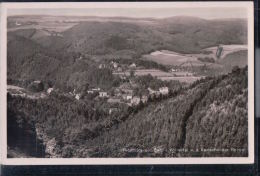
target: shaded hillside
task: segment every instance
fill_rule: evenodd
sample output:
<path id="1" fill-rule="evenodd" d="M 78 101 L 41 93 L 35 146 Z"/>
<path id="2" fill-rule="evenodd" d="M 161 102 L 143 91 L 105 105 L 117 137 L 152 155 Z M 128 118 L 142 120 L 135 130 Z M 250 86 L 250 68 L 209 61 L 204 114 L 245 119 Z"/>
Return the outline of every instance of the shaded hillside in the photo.
<path id="1" fill-rule="evenodd" d="M 8 79 L 12 79 L 17 80 L 21 79 L 30 80 L 41 80 L 45 82 L 51 82 L 55 87 L 64 89 L 77 88 L 82 89 L 88 84 L 94 86 L 98 86 L 105 89 L 110 87 L 115 84 L 117 78 L 113 77 L 112 72 L 107 69 L 98 69 L 96 63 L 94 63 L 85 57 L 81 60 L 77 60 L 80 55 L 74 52 L 51 51 L 41 45 L 36 43 L 30 39 L 12 34 L 9 35 L 7 56 L 8 56 L 7 62 L 8 68 Z"/>
<path id="2" fill-rule="evenodd" d="M 57 67 L 58 61 L 53 58 L 46 57 L 46 53 L 42 47 L 38 44 L 35 43 L 29 39 L 22 37 L 14 35 L 10 35 L 8 41 L 7 57 L 8 77 L 11 78 L 13 77 L 18 78 L 27 78 L 35 76 L 41 74 L 41 76 L 46 76 L 46 73 L 47 75 L 49 69 L 45 70 L 44 68 L 49 67 L 47 66 Z M 35 70 L 39 71 L 39 74 L 25 73 L 28 72 L 35 72 L 32 70 Z M 43 68 L 45 72 L 40 72 L 41 68 Z"/>
<path id="3" fill-rule="evenodd" d="M 64 38 L 68 39 L 67 42 L 71 44 L 69 49 L 92 54 L 105 54 L 114 53 L 119 50 L 133 50 L 137 55 L 149 53 L 153 50 L 163 49 L 162 48 L 178 52 L 188 53 L 191 52 L 196 52 L 203 48 L 220 44 L 243 44 L 247 42 L 247 28 L 246 21 L 244 20 L 215 21 L 199 19 L 194 20 L 192 17 L 177 17 L 163 20 L 158 20 L 157 23 L 147 24 L 131 23 L 111 22 L 83 22 L 64 32 Z M 108 42 L 115 38 L 120 38 L 119 44 L 119 48 L 112 45 Z"/>
<path id="4" fill-rule="evenodd" d="M 45 147 L 42 142 L 41 140 L 37 139 L 37 135 L 35 127 L 34 120 L 29 117 L 25 112 L 26 111 L 21 111 L 17 108 L 12 107 L 8 106 L 7 109 L 8 118 L 7 119 L 7 133 L 9 137 L 7 137 L 8 151 L 8 157 L 44 157 L 45 155 Z"/>
<path id="5" fill-rule="evenodd" d="M 247 86 L 248 82 L 247 75 L 247 70 L 245 69 L 242 70 L 236 69 L 228 77 L 224 79 L 206 94 L 206 96 L 199 102 L 196 105 L 191 116 L 189 118 L 186 128 L 187 134 L 186 136 L 185 147 L 190 148 L 205 148 L 240 149 L 244 150 L 243 154 L 247 154 L 248 140 L 248 90 Z M 229 151 L 229 153 L 222 153 L 222 157 L 224 154 L 228 154 L 228 156 L 236 156 Z M 204 153 L 203 156 L 210 156 L 210 153 Z"/>
<path id="6" fill-rule="evenodd" d="M 184 48 L 183 52 L 186 53 L 190 51 L 188 50 L 196 51 L 202 48 L 206 48 L 210 46 L 216 46 L 219 44 L 247 44 L 247 23 L 246 19 L 228 19 L 210 20 L 206 20 L 199 18 L 182 16 L 178 17 L 168 18 L 161 20 L 157 27 L 161 31 L 171 34 L 172 44 L 177 42 L 178 44 L 174 47 L 179 47 L 179 50 L 182 50 L 181 47 Z M 185 51 L 186 48 L 190 49 Z M 177 49 L 172 51 L 178 51 Z"/>
<path id="7" fill-rule="evenodd" d="M 154 49 L 158 48 L 160 45 L 160 41 L 165 41 L 167 38 L 166 34 L 161 34 L 157 31 L 150 29 L 150 26 L 131 23 L 115 22 L 81 22 L 81 23 L 62 33 L 63 37 L 57 38 L 57 40 L 63 41 L 63 45 L 68 47 L 68 51 L 74 51 L 92 55 L 117 54 L 120 56 L 119 51 L 125 51 L 128 55 L 133 56 L 138 56 L 143 53 L 147 53 Z M 45 43 L 47 37 L 40 39 L 36 41 L 40 43 Z M 50 46 L 54 44 L 50 42 L 46 44 Z"/>
<path id="8" fill-rule="evenodd" d="M 25 150 L 25 157 L 35 156 L 46 157 L 49 155 L 52 157 L 58 156 L 67 157 L 71 157 L 74 152 L 69 146 L 73 144 L 77 145 L 90 139 L 94 138 L 103 132 L 107 128 L 115 123 L 116 117 L 123 118 L 128 109 L 123 105 L 119 105 L 121 112 L 115 116 L 110 116 L 108 113 L 109 105 L 102 101 L 98 102 L 90 101 L 78 101 L 73 98 L 71 98 L 58 94 L 53 94 L 49 97 L 44 99 L 31 99 L 12 96 L 8 94 L 8 106 L 7 104 L 8 112 L 8 123 L 8 145 L 10 148 L 7 153 L 12 157 L 18 157 L 13 155 L 14 154 L 21 150 Z M 55 144 L 55 152 L 50 153 L 37 149 L 37 138 L 43 141 L 47 150 L 52 147 L 48 145 L 51 140 L 54 146 Z M 30 151 L 33 153 L 27 153 L 31 149 L 36 149 L 36 151 Z M 27 141 L 27 143 L 23 143 L 22 141 Z M 35 131 L 38 131 L 37 136 Z"/>

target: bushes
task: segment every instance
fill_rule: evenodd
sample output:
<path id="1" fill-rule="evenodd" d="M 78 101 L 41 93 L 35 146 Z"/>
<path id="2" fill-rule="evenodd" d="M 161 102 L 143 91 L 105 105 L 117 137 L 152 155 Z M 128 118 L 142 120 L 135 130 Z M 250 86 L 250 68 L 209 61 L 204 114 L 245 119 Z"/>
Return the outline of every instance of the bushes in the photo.
<path id="1" fill-rule="evenodd" d="M 29 90 L 33 92 L 40 92 L 44 90 L 44 84 L 41 82 L 35 81 L 31 83 L 28 87 Z"/>
<path id="2" fill-rule="evenodd" d="M 197 59 L 202 62 L 204 62 L 215 63 L 215 62 L 214 58 L 210 57 L 203 57 L 205 58 L 198 57 Z"/>

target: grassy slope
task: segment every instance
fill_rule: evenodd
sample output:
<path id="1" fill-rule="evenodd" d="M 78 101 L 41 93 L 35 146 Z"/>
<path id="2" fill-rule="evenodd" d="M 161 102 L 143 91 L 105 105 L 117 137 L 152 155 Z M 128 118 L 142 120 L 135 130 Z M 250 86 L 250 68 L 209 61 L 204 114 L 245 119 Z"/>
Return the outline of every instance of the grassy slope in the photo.
<path id="1" fill-rule="evenodd" d="M 248 55 L 247 50 L 242 50 L 240 51 L 234 52 L 227 55 L 222 59 L 218 62 L 221 64 L 226 66 L 227 67 L 232 68 L 234 66 L 238 66 L 242 68 L 243 67 L 247 65 L 248 63 Z"/>

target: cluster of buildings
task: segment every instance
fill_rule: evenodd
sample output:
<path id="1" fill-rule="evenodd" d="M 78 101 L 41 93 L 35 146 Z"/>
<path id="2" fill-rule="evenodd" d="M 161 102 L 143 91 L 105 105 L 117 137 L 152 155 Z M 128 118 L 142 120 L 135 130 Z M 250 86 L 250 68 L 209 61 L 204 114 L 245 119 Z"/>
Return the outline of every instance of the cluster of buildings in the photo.
<path id="1" fill-rule="evenodd" d="M 161 96 L 161 95 L 165 96 L 169 94 L 169 88 L 167 87 L 162 87 L 160 88 L 158 89 L 160 90 L 154 90 L 150 88 L 148 88 L 149 94 L 147 95 L 135 96 L 129 95 L 127 96 L 127 100 L 130 100 L 130 103 L 127 103 L 131 106 L 136 106 L 140 104 L 142 102 L 144 104 L 146 104 L 148 101 L 149 96 L 151 98 L 155 98 L 153 97 L 157 98 Z"/>
<path id="2" fill-rule="evenodd" d="M 125 67 L 133 69 L 137 67 L 138 66 L 134 63 L 131 64 L 127 66 L 125 65 L 120 64 L 114 61 L 111 61 L 109 64 L 101 63 L 98 68 L 100 69 L 109 68 L 116 72 L 121 72 L 125 69 L 126 69 Z"/>
<path id="3" fill-rule="evenodd" d="M 154 90 L 150 88 L 148 88 L 149 94 L 151 98 L 156 97 L 157 98 L 161 95 L 163 95 L 164 96 L 169 94 L 169 88 L 167 87 L 160 87 L 159 90 Z"/>
<path id="4" fill-rule="evenodd" d="M 104 91 L 100 91 L 102 90 L 99 88 L 93 88 L 88 90 L 87 89 L 87 94 L 92 94 L 97 93 L 98 95 L 98 97 L 103 98 L 108 98 L 109 96 L 108 92 Z M 78 101 L 82 96 L 82 94 L 81 93 L 77 93 L 75 89 L 74 90 L 74 91 L 69 93 L 74 96 L 75 96 L 75 97 Z"/>
<path id="5" fill-rule="evenodd" d="M 121 66 L 120 67 L 119 63 L 112 61 L 111 60 L 110 64 L 107 64 L 103 63 L 99 65 L 99 69 L 109 68 L 114 70 L 115 71 L 122 72 L 123 70 Z"/>
<path id="6" fill-rule="evenodd" d="M 109 94 L 108 92 L 104 91 L 103 91 L 99 88 L 93 88 L 88 90 L 87 93 L 88 94 L 92 94 L 96 93 L 99 98 L 103 98 L 107 99 L 107 102 L 110 103 L 124 103 L 130 106 L 136 106 L 140 104 L 141 102 L 145 105 L 148 101 L 148 97 L 155 98 L 153 97 L 157 98 L 161 95 L 167 95 L 169 94 L 169 90 L 168 87 L 162 87 L 158 89 L 160 90 L 154 90 L 150 88 L 149 87 L 147 93 L 143 93 L 143 95 L 138 95 L 140 96 L 135 95 L 133 89 L 129 86 L 131 86 L 130 83 L 127 83 L 123 84 L 112 92 L 114 93 Z M 78 100 L 81 98 L 81 94 L 76 92 L 75 88 L 74 91 L 69 93 L 73 96 Z"/>
<path id="7" fill-rule="evenodd" d="M 169 94 L 169 88 L 167 87 L 162 87 L 158 89 L 160 90 L 154 90 L 150 88 L 149 87 L 147 92 L 147 90 L 142 93 L 141 95 L 139 94 L 138 96 L 133 94 L 135 93 L 133 91 L 130 87 L 126 87 L 128 86 L 124 84 L 117 88 L 115 90 L 114 96 L 111 96 L 108 100 L 109 103 L 125 103 L 129 105 L 130 106 L 136 106 L 140 104 L 141 102 L 145 105 L 148 101 L 149 97 L 152 98 L 157 98 L 161 96 L 161 95 L 165 96 Z"/>

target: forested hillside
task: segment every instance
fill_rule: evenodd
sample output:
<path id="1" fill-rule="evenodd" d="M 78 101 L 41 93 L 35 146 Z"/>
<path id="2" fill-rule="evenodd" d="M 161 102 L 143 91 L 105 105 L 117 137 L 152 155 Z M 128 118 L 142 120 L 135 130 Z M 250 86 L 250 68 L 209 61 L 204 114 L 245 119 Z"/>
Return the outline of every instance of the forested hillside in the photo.
<path id="1" fill-rule="evenodd" d="M 153 104 L 133 115 L 126 121 L 104 135 L 93 140 L 90 146 L 93 147 L 97 144 L 102 144 L 102 152 L 109 156 L 156 156 L 153 152 L 154 148 L 160 148 L 162 153 L 158 155 L 173 156 L 239 156 L 241 153 L 229 151 L 223 152 L 181 152 L 168 152 L 172 149 L 182 149 L 184 148 L 195 151 L 197 149 L 229 149 L 233 148 L 243 150 L 242 155 L 247 156 L 247 128 L 248 124 L 247 119 L 247 69 L 241 70 L 237 69 L 227 76 L 222 76 L 212 79 L 206 80 L 170 99 Z M 131 149 L 140 149 L 140 152 L 131 152 Z M 127 152 L 117 153 L 122 150 Z M 147 148 L 151 152 L 146 152 Z"/>
<path id="2" fill-rule="evenodd" d="M 33 124 L 31 131 L 40 131 L 43 140 L 52 141 L 52 145 L 56 146 L 54 152 L 50 152 L 51 157 L 114 157 L 175 156 L 242 156 L 247 156 L 247 148 L 248 144 L 247 133 L 248 120 L 247 111 L 247 68 L 242 69 L 234 68 L 231 74 L 200 80 L 194 83 L 187 88 L 183 88 L 174 93 L 168 98 L 152 102 L 146 106 L 140 106 L 133 108 L 121 107 L 121 112 L 117 114 L 113 114 L 109 115 L 105 109 L 109 106 L 104 102 L 98 102 L 97 104 L 93 102 L 79 101 L 62 96 L 54 95 L 47 98 L 34 100 L 16 97 L 8 96 L 8 119 L 11 115 L 13 120 L 19 125 L 26 123 Z M 241 152 L 231 151 L 203 152 L 194 152 L 198 149 L 227 149 L 233 148 L 237 149 Z M 17 134 L 8 136 L 10 142 L 18 135 L 15 128 L 8 128 L 8 134 Z M 51 144 L 45 142 L 47 150 Z M 11 147 L 20 147 L 8 144 Z M 180 151 L 183 149 L 187 149 L 187 151 Z"/>
<path id="3" fill-rule="evenodd" d="M 83 89 L 87 85 L 98 86 L 105 89 L 111 87 L 112 85 L 116 85 L 116 79 L 118 78 L 112 76 L 112 72 L 107 69 L 98 69 L 97 64 L 85 57 L 81 60 L 77 60 L 79 56 L 79 54 L 72 52 L 51 51 L 44 47 L 36 43 L 30 39 L 24 37 L 9 35 L 15 39 L 11 39 L 8 43 L 8 53 L 7 51 L 8 58 L 7 62 L 8 68 L 8 79 L 12 80 L 40 80 L 45 82 L 49 82 L 57 88 L 68 90 L 79 89 Z"/>

